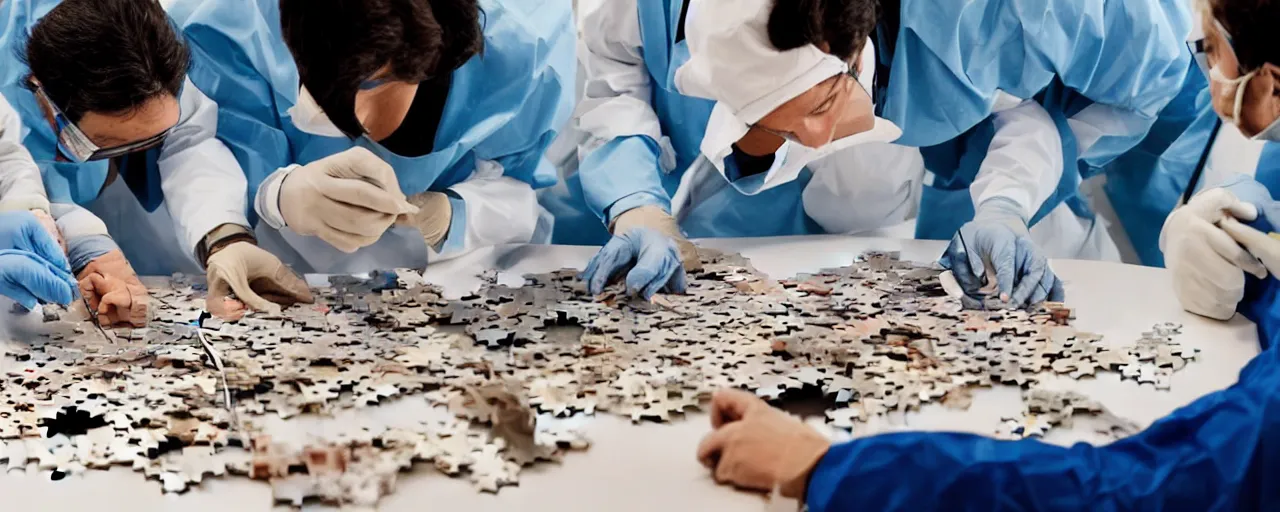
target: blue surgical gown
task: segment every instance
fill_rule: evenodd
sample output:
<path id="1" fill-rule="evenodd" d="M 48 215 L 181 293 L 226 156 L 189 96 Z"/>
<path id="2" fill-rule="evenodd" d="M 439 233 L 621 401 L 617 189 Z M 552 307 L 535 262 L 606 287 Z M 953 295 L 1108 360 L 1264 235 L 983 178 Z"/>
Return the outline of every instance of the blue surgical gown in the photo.
<path id="1" fill-rule="evenodd" d="M 906 433 L 875 436 L 832 447 L 812 473 L 806 497 L 811 512 L 843 511 L 1014 510 L 1057 511 L 1105 510 L 1196 511 L 1280 511 L 1280 434 L 1280 349 L 1275 348 L 1280 331 L 1280 279 L 1249 277 L 1239 312 L 1257 324 L 1262 352 L 1243 369 L 1236 384 L 1225 390 L 1209 394 L 1163 418 L 1139 434 L 1104 446 L 1078 445 L 1064 448 L 1035 440 L 1003 441 L 965 434 Z M 1256 174 L 1276 198 L 1280 189 L 1280 144 L 1268 143 Z M 1265 216 L 1251 225 L 1267 233 L 1275 230 Z"/>
<path id="2" fill-rule="evenodd" d="M 927 169 L 936 176 L 924 192 L 917 237 L 946 240 L 975 213 L 967 190 L 976 175 L 992 138 L 991 113 L 1000 93 L 1041 102 L 1055 121 L 1063 138 L 1064 161 L 1078 163 L 1078 169 L 1068 166 L 1056 192 L 1037 212 L 1032 223 L 1064 203 L 1079 216 L 1093 216 L 1077 191 L 1079 183 L 1138 145 L 1156 128 L 1180 134 L 1185 125 L 1163 126 L 1156 121 L 1169 103 L 1184 90 L 1192 59 L 1184 43 L 1192 25 L 1188 6 L 1180 0 L 984 0 L 953 2 L 924 0 L 888 0 L 876 32 L 878 65 L 875 98 L 878 114 L 894 122 L 905 131 L 898 143 L 922 148 Z M 1079 115 L 1091 105 L 1105 106 L 1109 119 L 1101 137 L 1077 140 L 1072 124 L 1088 117 Z M 1117 199 L 1142 188 L 1139 183 L 1116 193 Z"/>
<path id="3" fill-rule="evenodd" d="M 585 137 L 604 139 L 600 145 L 583 152 L 576 172 L 567 176 L 563 187 L 542 194 L 541 201 L 556 217 L 554 244 L 602 245 L 610 238 L 605 227 L 626 211 L 643 206 L 655 206 L 671 212 L 671 200 L 686 173 L 699 162 L 700 148 L 714 102 L 681 94 L 675 86 L 675 71 L 689 59 L 689 48 L 680 31 L 685 0 L 616 0 L 586 13 L 583 48 L 592 54 L 582 58 L 608 60 L 611 69 L 599 72 L 587 86 L 586 103 L 594 104 L 594 111 L 580 112 L 579 128 Z M 694 238 L 773 236 L 817 234 L 826 232 L 805 213 L 800 196 L 813 175 L 806 169 L 798 179 L 754 195 L 741 194 L 734 186 L 725 186 L 701 199 L 681 215 L 680 225 L 687 235 Z M 616 84 L 626 89 L 644 89 L 649 93 L 643 97 L 628 96 L 631 91 L 604 91 Z M 719 184 L 724 178 L 712 170 L 708 179 Z M 734 182 L 749 189 L 752 177 Z M 631 53 L 631 47 L 639 47 L 640 56 Z M 637 87 L 635 82 L 647 82 L 646 87 Z"/>
<path id="4" fill-rule="evenodd" d="M 523 209 L 520 215 L 509 215 L 512 205 L 524 201 L 537 208 L 533 190 L 555 184 L 556 171 L 543 155 L 572 110 L 574 76 L 572 11 L 569 2 L 541 0 L 480 0 L 485 49 L 453 72 L 448 97 L 438 129 L 429 154 L 413 158 L 396 155 L 365 136 L 354 139 L 310 134 L 297 126 L 289 111 L 299 102 L 300 84 L 297 68 L 281 35 L 278 0 L 177 0 L 168 8 L 192 46 L 191 79 L 219 103 L 218 137 L 230 147 L 247 175 L 251 205 L 261 183 L 276 170 L 295 164 L 304 165 L 360 145 L 390 163 L 406 196 L 432 191 L 449 193 L 455 214 L 441 253 L 458 254 L 483 243 L 502 243 L 535 222 L 542 228 L 540 215 Z M 268 236 L 274 250 L 297 252 L 283 258 L 309 272 L 360 272 L 383 268 L 425 265 L 427 254 L 416 231 L 394 227 L 376 244 L 349 256 L 313 238 L 259 228 L 259 237 Z M 513 190 L 506 179 L 529 185 L 516 196 L 502 195 Z"/>

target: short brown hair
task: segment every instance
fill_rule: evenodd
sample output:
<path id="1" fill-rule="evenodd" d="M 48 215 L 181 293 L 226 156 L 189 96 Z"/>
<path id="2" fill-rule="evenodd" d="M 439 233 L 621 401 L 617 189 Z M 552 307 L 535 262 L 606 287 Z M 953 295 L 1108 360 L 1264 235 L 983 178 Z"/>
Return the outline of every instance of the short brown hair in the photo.
<path id="1" fill-rule="evenodd" d="M 1280 66 L 1280 0 L 1209 0 L 1209 6 L 1212 16 L 1229 32 L 1234 50 L 1243 72 L 1249 72 L 1260 68 L 1265 62 Z"/>

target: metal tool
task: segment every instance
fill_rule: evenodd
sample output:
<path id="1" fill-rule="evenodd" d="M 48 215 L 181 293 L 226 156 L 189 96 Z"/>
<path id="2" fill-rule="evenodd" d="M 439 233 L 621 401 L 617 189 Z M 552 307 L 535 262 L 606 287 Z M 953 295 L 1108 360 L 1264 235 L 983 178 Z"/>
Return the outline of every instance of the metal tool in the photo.
<path id="1" fill-rule="evenodd" d="M 234 406 L 225 370 L 220 353 L 213 346 L 208 340 L 204 332 L 203 322 L 213 316 L 206 311 L 202 311 L 200 315 L 196 321 L 192 322 L 198 339 L 210 359 L 219 373 L 222 381 L 224 404 L 237 428 L 242 434 L 244 431 L 236 410 Z"/>
<path id="2" fill-rule="evenodd" d="M 116 343 L 115 338 L 107 333 L 107 331 L 101 326 L 99 318 L 98 312 L 91 307 L 86 297 L 82 295 L 81 299 L 90 317 L 91 322 L 93 323 L 95 327 L 109 343 L 114 344 Z"/>

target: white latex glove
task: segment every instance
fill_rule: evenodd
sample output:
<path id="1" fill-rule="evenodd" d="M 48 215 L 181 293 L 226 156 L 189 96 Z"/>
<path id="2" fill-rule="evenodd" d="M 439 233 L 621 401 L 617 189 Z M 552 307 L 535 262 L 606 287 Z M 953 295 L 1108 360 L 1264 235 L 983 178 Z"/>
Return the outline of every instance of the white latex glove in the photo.
<path id="1" fill-rule="evenodd" d="M 1232 218 L 1227 218 L 1220 222 L 1221 227 L 1234 240 L 1245 248 L 1249 253 L 1260 261 L 1272 275 L 1280 276 L 1280 240 L 1242 223 Z"/>
<path id="2" fill-rule="evenodd" d="M 245 312 L 243 306 L 270 314 L 279 314 L 282 308 L 297 303 L 313 303 L 313 296 L 305 281 L 286 266 L 274 255 L 249 242 L 235 242 L 220 249 L 209 257 L 207 268 L 208 295 L 206 308 L 213 315 L 224 320 L 238 320 Z M 234 294 L 236 300 L 229 299 Z"/>
<path id="3" fill-rule="evenodd" d="M 279 209 L 288 227 L 299 234 L 318 237 L 345 252 L 350 253 L 374 243 L 394 224 L 399 216 L 418 213 L 418 208 L 409 203 L 401 191 L 393 167 L 366 149 L 356 147 L 292 170 L 280 185 Z"/>
<path id="4" fill-rule="evenodd" d="M 1234 316 L 1237 305 L 1243 299 L 1245 280 L 1244 271 L 1263 279 L 1267 274 L 1267 268 L 1219 226 L 1240 219 L 1248 221 L 1258 218 L 1256 206 L 1239 201 L 1233 193 L 1221 188 L 1215 188 L 1196 195 L 1188 204 L 1175 210 L 1166 221 L 1160 237 L 1160 245 L 1165 257 L 1167 267 L 1173 272 L 1175 293 L 1183 307 L 1189 312 L 1215 319 L 1226 320 Z"/>
<path id="5" fill-rule="evenodd" d="M 452 219 L 452 206 L 447 196 L 440 192 L 425 192 L 411 197 L 407 200 L 418 209 L 416 213 L 403 215 L 398 219 L 397 224 L 418 229 L 421 233 L 427 246 L 434 250 L 438 248 L 448 234 Z"/>

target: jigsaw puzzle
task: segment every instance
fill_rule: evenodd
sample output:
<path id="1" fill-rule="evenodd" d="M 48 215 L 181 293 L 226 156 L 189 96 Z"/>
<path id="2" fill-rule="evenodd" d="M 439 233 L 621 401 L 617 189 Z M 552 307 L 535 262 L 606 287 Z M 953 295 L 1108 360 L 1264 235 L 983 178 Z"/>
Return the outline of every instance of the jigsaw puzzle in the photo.
<path id="1" fill-rule="evenodd" d="M 477 293 L 451 301 L 414 271 L 376 273 L 369 279 L 336 278 L 316 292 L 317 304 L 291 307 L 279 316 L 251 315 L 237 322 L 221 322 L 202 314 L 203 290 L 198 280 L 175 275 L 170 287 L 152 291 L 156 316 L 150 327 L 124 335 L 103 333 L 66 311 L 48 316 L 44 335 L 10 343 L 0 394 L 0 463 L 63 475 L 118 465 L 131 466 L 176 493 L 210 476 L 237 475 L 270 481 L 278 501 L 298 505 L 305 499 L 369 506 L 394 489 L 397 474 L 417 464 L 430 464 L 448 475 L 466 475 L 482 492 L 516 484 L 521 468 L 588 446 L 582 433 L 536 421 L 536 415 L 616 414 L 637 421 L 664 421 L 701 407 L 716 389 L 735 386 L 783 402 L 801 389 L 817 390 L 826 398 L 828 423 L 846 429 L 877 415 L 914 410 L 931 401 L 967 409 L 973 389 L 1004 384 L 1030 389 L 1046 371 L 1083 379 L 1107 370 L 1161 389 L 1196 353 L 1175 343 L 1179 325 L 1159 325 L 1129 348 L 1107 348 L 1098 336 L 1070 328 L 1071 310 L 1053 303 L 1034 311 L 966 311 L 940 287 L 938 269 L 900 261 L 896 254 L 872 253 L 847 266 L 780 281 L 769 280 L 738 256 L 707 253 L 701 268 L 690 273 L 688 293 L 645 302 L 628 298 L 619 286 L 592 298 L 574 269 L 527 277 L 524 287 L 498 286 L 495 272 Z M 447 419 L 422 419 L 392 428 L 355 427 L 299 439 L 272 435 L 266 420 L 318 416 L 383 406 L 400 400 L 417 400 L 452 412 Z M 1065 423 L 1076 413 L 1103 414 L 1100 406 L 1081 397 L 1052 397 L 1033 391 L 1027 394 L 1028 416 L 1010 421 L 1005 437 L 1025 437 Z"/>

